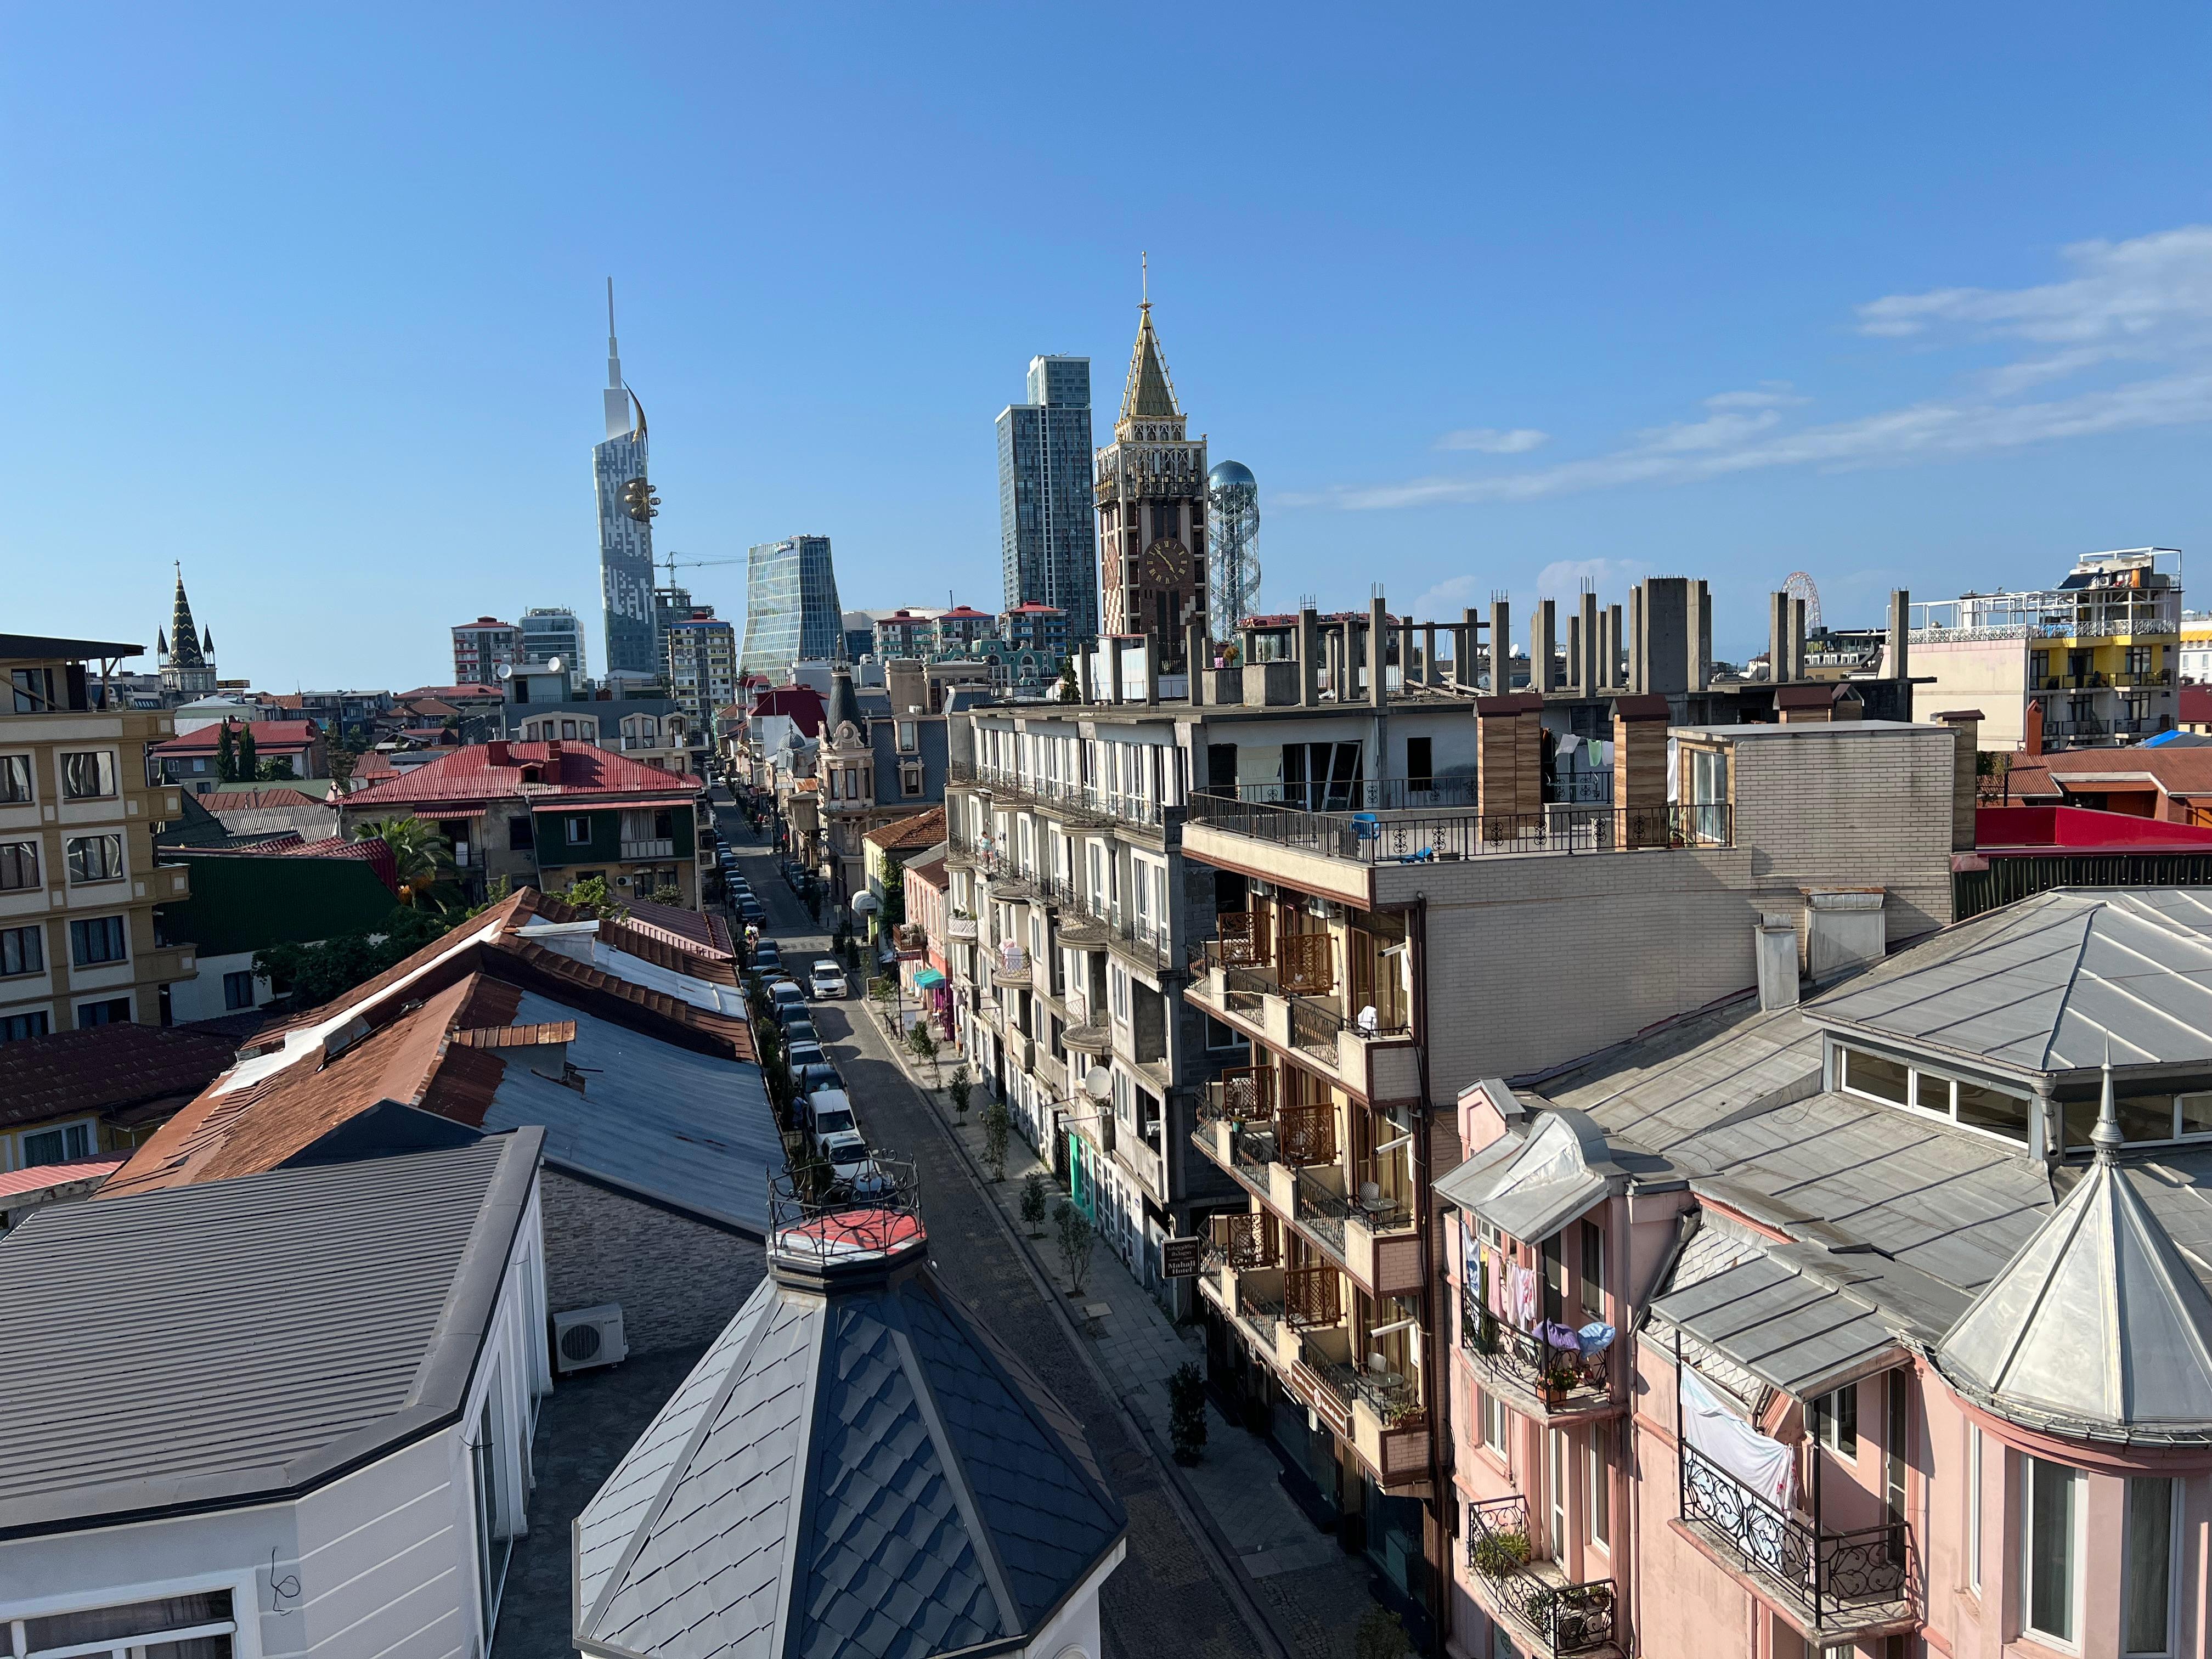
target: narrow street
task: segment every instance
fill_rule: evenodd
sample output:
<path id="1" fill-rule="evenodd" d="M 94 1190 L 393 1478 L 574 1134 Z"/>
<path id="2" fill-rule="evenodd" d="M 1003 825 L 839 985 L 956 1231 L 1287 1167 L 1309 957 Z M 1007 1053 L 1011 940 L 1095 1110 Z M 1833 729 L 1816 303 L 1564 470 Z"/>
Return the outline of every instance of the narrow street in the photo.
<path id="1" fill-rule="evenodd" d="M 1128 1558 L 1105 1585 L 1102 1609 L 1106 1649 L 1113 1659 L 1152 1659 L 1158 1655 L 1273 1656 L 1279 1647 L 1256 1635 L 1218 1578 L 1166 1486 L 1166 1475 L 1087 1365 L 946 1130 L 889 1053 L 883 1035 L 857 1001 L 815 1005 L 815 1021 L 848 1085 L 869 1141 L 914 1161 L 935 1267 L 944 1282 L 973 1307 L 991 1332 L 1026 1362 L 1082 1424 L 1105 1477 L 1129 1513 Z M 717 826 L 769 915 L 768 929 L 794 970 L 828 953 L 829 933 L 811 920 L 782 879 L 772 849 L 748 835 L 736 811 L 717 805 Z"/>

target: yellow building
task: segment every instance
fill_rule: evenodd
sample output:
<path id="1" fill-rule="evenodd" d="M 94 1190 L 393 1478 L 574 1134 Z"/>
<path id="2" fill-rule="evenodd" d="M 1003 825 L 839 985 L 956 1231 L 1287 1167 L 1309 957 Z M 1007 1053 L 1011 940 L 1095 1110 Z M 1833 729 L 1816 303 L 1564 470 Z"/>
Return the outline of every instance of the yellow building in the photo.
<path id="1" fill-rule="evenodd" d="M 193 949 L 162 943 L 156 928 L 155 907 L 187 897 L 189 877 L 183 868 L 155 865 L 153 834 L 182 811 L 177 787 L 148 783 L 147 749 L 174 734 L 172 715 L 110 706 L 101 681 L 117 661 L 143 653 L 143 646 L 0 633 L 0 1042 L 117 1021 L 167 1024 L 167 987 L 196 974 Z"/>
<path id="2" fill-rule="evenodd" d="M 2178 550 L 2139 549 L 2081 556 L 2062 583 L 2053 589 L 1977 594 L 1914 606 L 1908 670 L 1916 679 L 1933 679 L 1915 691 L 1917 706 L 1932 710 L 1977 708 L 1982 713 L 1981 745 L 1984 750 L 2059 749 L 2129 744 L 2175 728 L 2183 636 Z"/>

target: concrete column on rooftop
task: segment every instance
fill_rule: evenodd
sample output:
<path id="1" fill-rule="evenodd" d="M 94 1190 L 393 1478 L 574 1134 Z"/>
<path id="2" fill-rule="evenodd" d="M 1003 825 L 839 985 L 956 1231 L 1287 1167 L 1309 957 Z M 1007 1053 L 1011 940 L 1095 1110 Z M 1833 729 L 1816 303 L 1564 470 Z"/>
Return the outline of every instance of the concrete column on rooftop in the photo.
<path id="1" fill-rule="evenodd" d="M 1885 672 L 1890 678 L 1909 681 L 1910 628 L 1910 590 L 1900 588 L 1893 591 L 1890 600 L 1888 624 L 1888 659 Z M 1905 691 L 1906 701 L 1902 718 L 1911 720 L 1910 703 L 1911 689 L 1908 683 Z"/>
<path id="2" fill-rule="evenodd" d="M 1212 656 L 1204 623 L 1194 618 L 1186 623 L 1185 641 L 1188 684 L 1187 697 L 1192 707 L 1203 706 L 1208 700 L 1207 695 L 1212 672 Z"/>
<path id="3" fill-rule="evenodd" d="M 1437 665 L 1437 626 L 1433 622 L 1424 625 L 1423 635 L 1421 684 L 1432 689 L 1441 683 Z"/>
<path id="4" fill-rule="evenodd" d="M 1164 638 L 1157 630 L 1148 630 L 1145 638 L 1144 702 L 1146 706 L 1157 706 L 1160 699 L 1159 684 Z"/>
<path id="5" fill-rule="evenodd" d="M 1311 606 L 1302 606 L 1298 614 L 1297 630 L 1297 653 L 1300 678 L 1300 706 L 1308 708 L 1318 706 L 1319 640 L 1316 613 Z"/>
<path id="6" fill-rule="evenodd" d="M 1622 689 L 1622 647 L 1624 620 L 1623 606 L 1616 604 L 1608 607 L 1606 612 L 1601 686 L 1601 690 L 1617 690 Z"/>
<path id="7" fill-rule="evenodd" d="M 1571 694 L 1587 695 L 1588 689 L 1582 672 L 1584 664 L 1583 618 L 1578 613 L 1567 617 L 1565 650 L 1565 689 Z"/>
<path id="8" fill-rule="evenodd" d="M 1387 704 L 1389 679 L 1387 661 L 1390 634 L 1386 602 L 1381 595 L 1371 597 L 1366 633 L 1366 670 L 1369 679 L 1367 700 L 1371 707 L 1381 708 Z"/>
<path id="9" fill-rule="evenodd" d="M 1790 671 L 1793 680 L 1802 681 L 1807 678 L 1806 659 L 1807 650 L 1807 602 L 1802 598 L 1793 597 L 1790 602 Z"/>
<path id="10" fill-rule="evenodd" d="M 1540 599 L 1532 619 L 1529 692 L 1540 695 L 1556 688 L 1557 608 L 1554 599 Z"/>
<path id="11" fill-rule="evenodd" d="M 1791 679 L 1790 653 L 1790 598 L 1785 592 L 1777 591 L 1770 593 L 1770 682 L 1778 685 L 1789 684 Z"/>
<path id="12" fill-rule="evenodd" d="M 1954 734 L 1953 825 L 1952 847 L 1954 852 L 1972 852 L 1977 845 L 1975 816 L 1978 799 L 1978 726 L 1984 716 L 1979 709 L 1948 711 L 1935 715 L 1936 721 L 1949 727 Z"/>
<path id="13" fill-rule="evenodd" d="M 1615 844 L 1623 847 L 1663 847 L 1668 844 L 1667 769 L 1668 706 L 1666 697 L 1654 694 L 1629 694 L 1613 700 L 1613 799 L 1616 818 Z"/>
<path id="14" fill-rule="evenodd" d="M 1491 665 L 1489 690 L 1492 695 L 1506 695 L 1512 691 L 1510 664 L 1511 622 L 1510 600 L 1503 597 L 1494 597 L 1490 605 L 1488 636 Z M 1468 672 L 1465 680 L 1470 691 L 1475 684 L 1473 665 L 1473 630 L 1470 627 Z M 1470 623 L 1474 620 L 1472 609 L 1468 612 Z"/>
<path id="15" fill-rule="evenodd" d="M 1398 628 L 1400 683 L 1401 695 L 1408 695 L 1419 681 L 1416 670 L 1415 624 L 1409 615 L 1401 618 Z"/>
<path id="16" fill-rule="evenodd" d="M 1689 630 L 1688 690 L 1702 694 L 1710 689 L 1712 656 L 1712 617 L 1711 599 L 1708 583 L 1701 579 L 1689 582 L 1691 626 Z"/>
<path id="17" fill-rule="evenodd" d="M 1102 701 L 1117 705 L 1123 701 L 1122 655 L 1122 640 L 1119 635 L 1109 636 L 1106 641 L 1107 672 L 1109 678 L 1107 695 Z"/>
<path id="18" fill-rule="evenodd" d="M 1598 653 L 1599 609 L 1595 592 L 1585 592 L 1581 594 L 1578 606 L 1579 649 L 1575 653 L 1576 675 L 1582 696 L 1588 697 L 1597 695 L 1602 686 L 1597 674 Z"/>
<path id="19" fill-rule="evenodd" d="M 1642 695 L 1649 689 L 1645 683 L 1644 610 L 1645 584 L 1638 583 L 1631 589 L 1627 620 L 1627 689 L 1632 695 Z"/>

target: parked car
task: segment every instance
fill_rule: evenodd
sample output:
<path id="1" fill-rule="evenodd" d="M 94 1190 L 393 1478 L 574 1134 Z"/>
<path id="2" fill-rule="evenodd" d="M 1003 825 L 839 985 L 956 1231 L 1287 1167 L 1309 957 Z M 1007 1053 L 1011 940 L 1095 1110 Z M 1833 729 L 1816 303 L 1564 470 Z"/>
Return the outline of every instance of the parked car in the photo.
<path id="1" fill-rule="evenodd" d="M 766 973 L 778 972 L 782 966 L 780 947 L 775 940 L 763 939 L 757 941 L 753 948 L 753 965 L 757 971 Z"/>
<path id="2" fill-rule="evenodd" d="M 818 1114 L 830 1111 L 842 1111 L 849 1115 L 852 1111 L 851 1099 L 841 1085 L 811 1091 L 800 1097 L 799 1109 L 802 1122 L 811 1138 L 817 1131 L 817 1118 Z"/>
<path id="3" fill-rule="evenodd" d="M 792 1069 L 794 1091 L 799 1097 L 824 1090 L 842 1090 L 842 1080 L 833 1064 L 825 1060 L 794 1065 Z"/>
<path id="4" fill-rule="evenodd" d="M 775 1012 L 780 1024 L 787 1030 L 797 1023 L 811 1024 L 812 1011 L 803 999 L 797 1002 L 779 1001 Z M 791 982 L 787 980 L 779 982 Z"/>
<path id="5" fill-rule="evenodd" d="M 735 908 L 743 921 L 758 925 L 766 922 L 765 910 L 757 899 L 749 894 L 738 896 L 735 902 Z"/>
<path id="6" fill-rule="evenodd" d="M 795 1075 L 801 1067 L 811 1066 L 828 1066 L 830 1062 L 826 1050 L 817 1042 L 797 1042 L 787 1045 L 787 1058 Z"/>
<path id="7" fill-rule="evenodd" d="M 803 1005 L 799 1012 L 801 1017 L 795 1018 L 783 1018 L 783 1037 L 787 1045 L 799 1043 L 821 1044 L 820 1034 L 810 1018 L 805 1018 Z"/>
<path id="8" fill-rule="evenodd" d="M 796 983 L 787 979 L 777 978 L 769 981 L 766 989 L 772 1008 L 780 1017 L 787 1008 L 795 1008 L 803 1015 L 805 1012 L 805 1000 L 804 992 Z"/>
<path id="9" fill-rule="evenodd" d="M 833 959 L 823 958 L 815 961 L 810 971 L 810 990 L 816 999 L 843 999 L 848 994 L 848 988 L 841 965 Z"/>
<path id="10" fill-rule="evenodd" d="M 817 1142 L 817 1154 L 830 1164 L 833 1180 L 843 1186 L 860 1176 L 871 1163 L 864 1138 L 855 1130 L 847 1130 L 819 1138 Z"/>

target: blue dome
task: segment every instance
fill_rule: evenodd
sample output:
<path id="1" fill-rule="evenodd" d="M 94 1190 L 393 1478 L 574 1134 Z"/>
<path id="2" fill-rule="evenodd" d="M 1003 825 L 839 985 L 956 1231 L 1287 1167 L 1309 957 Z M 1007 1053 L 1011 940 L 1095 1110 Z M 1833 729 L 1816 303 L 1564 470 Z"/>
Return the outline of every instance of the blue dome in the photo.
<path id="1" fill-rule="evenodd" d="M 1256 484 L 1256 480 L 1249 469 L 1236 460 L 1224 460 L 1215 465 L 1208 475 L 1208 487 L 1213 488 L 1234 484 Z"/>

